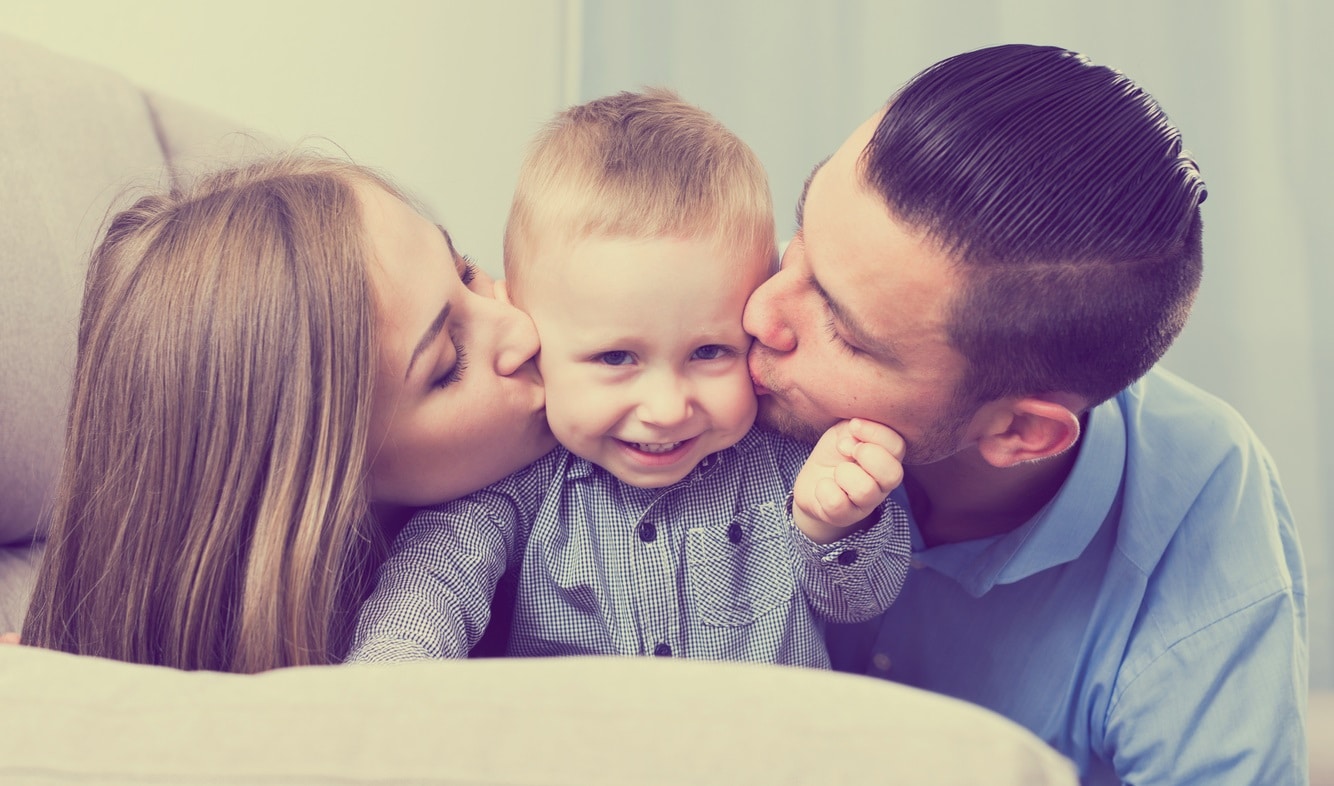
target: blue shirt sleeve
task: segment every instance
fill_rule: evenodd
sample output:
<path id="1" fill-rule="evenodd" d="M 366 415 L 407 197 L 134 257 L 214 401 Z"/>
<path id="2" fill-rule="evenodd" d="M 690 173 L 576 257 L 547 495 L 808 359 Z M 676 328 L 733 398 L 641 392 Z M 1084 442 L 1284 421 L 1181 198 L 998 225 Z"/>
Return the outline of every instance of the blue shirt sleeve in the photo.
<path id="1" fill-rule="evenodd" d="M 1137 641 L 1122 666 L 1108 706 L 1100 753 L 1125 783 L 1183 786 L 1301 785 L 1307 783 L 1306 709 L 1308 694 L 1308 662 L 1304 570 L 1293 521 L 1270 457 L 1258 444 L 1239 443 L 1219 465 L 1185 518 L 1165 556 L 1151 598 L 1138 627 Z M 1280 555 L 1287 571 L 1272 571 L 1267 555 Z M 1228 543 L 1217 542 L 1228 530 L 1233 533 Z M 1215 559 L 1218 552 L 1231 553 L 1231 560 Z M 1246 522 L 1244 527 L 1226 527 L 1233 522 Z"/>

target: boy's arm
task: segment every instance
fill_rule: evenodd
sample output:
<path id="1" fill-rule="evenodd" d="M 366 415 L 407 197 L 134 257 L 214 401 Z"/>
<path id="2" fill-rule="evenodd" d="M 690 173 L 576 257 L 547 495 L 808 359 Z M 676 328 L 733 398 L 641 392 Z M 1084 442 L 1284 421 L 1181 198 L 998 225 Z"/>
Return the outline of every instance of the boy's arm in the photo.
<path id="1" fill-rule="evenodd" d="M 421 511 L 412 518 L 395 541 L 392 552 L 379 571 L 376 588 L 361 608 L 347 662 L 393 661 L 465 656 L 480 638 L 489 620 L 491 600 L 499 579 L 515 551 L 515 512 L 501 494 L 482 491 L 463 499 Z"/>
<path id="2" fill-rule="evenodd" d="M 906 577 L 911 555 L 911 546 L 907 514 L 887 495 L 900 484 L 903 474 L 901 462 L 905 448 L 902 438 L 882 424 L 857 418 L 837 423 L 822 436 L 795 479 L 791 501 L 792 537 L 798 581 L 816 615 L 833 622 L 858 622 L 877 616 L 894 601 Z"/>

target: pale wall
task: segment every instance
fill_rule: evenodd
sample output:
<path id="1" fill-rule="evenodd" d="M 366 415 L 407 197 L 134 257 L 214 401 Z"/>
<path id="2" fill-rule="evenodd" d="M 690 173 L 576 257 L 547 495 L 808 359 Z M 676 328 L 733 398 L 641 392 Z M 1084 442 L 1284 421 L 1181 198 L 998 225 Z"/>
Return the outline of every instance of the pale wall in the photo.
<path id="1" fill-rule="evenodd" d="M 499 270 L 502 228 L 523 147 L 542 121 L 565 103 L 567 21 L 579 5 L 561 0 L 523 0 L 515 3 L 423 0 L 233 0 L 204 4 L 158 0 L 0 0 L 0 30 L 112 68 L 141 85 L 191 102 L 292 143 L 310 135 L 329 138 L 359 162 L 382 168 L 436 212 L 463 249 L 491 270 Z"/>

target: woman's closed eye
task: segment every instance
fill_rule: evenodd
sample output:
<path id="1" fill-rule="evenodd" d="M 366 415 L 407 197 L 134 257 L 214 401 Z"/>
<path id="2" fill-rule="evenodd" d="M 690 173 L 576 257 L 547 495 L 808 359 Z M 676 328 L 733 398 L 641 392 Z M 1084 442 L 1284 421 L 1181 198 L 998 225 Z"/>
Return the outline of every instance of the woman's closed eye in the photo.
<path id="1" fill-rule="evenodd" d="M 459 381 L 468 365 L 467 353 L 460 343 L 454 342 L 455 359 L 453 365 L 445 372 L 432 382 L 432 387 L 436 389 L 443 389 Z"/>

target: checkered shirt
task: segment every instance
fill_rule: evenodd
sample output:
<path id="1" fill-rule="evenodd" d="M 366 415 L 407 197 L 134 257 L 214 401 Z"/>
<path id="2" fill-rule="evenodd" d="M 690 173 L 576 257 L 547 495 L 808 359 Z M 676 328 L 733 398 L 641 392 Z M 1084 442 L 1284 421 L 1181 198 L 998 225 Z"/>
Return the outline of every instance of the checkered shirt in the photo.
<path id="1" fill-rule="evenodd" d="M 528 468 L 466 498 L 420 512 L 406 525 L 381 569 L 376 588 L 362 608 L 348 661 L 373 661 L 465 656 L 480 638 L 490 618 L 492 597 L 501 578 L 517 583 L 508 654 L 518 656 L 597 654 L 651 655 L 763 662 L 828 668 L 821 621 L 850 622 L 869 619 L 891 605 L 904 581 L 911 551 L 905 511 L 887 499 L 873 525 L 828 545 L 813 544 L 792 522 L 789 500 L 792 483 L 809 453 L 809 447 L 756 427 L 734 446 L 707 457 L 682 480 L 668 488 L 644 489 L 625 485 L 603 469 L 559 447 Z"/>

